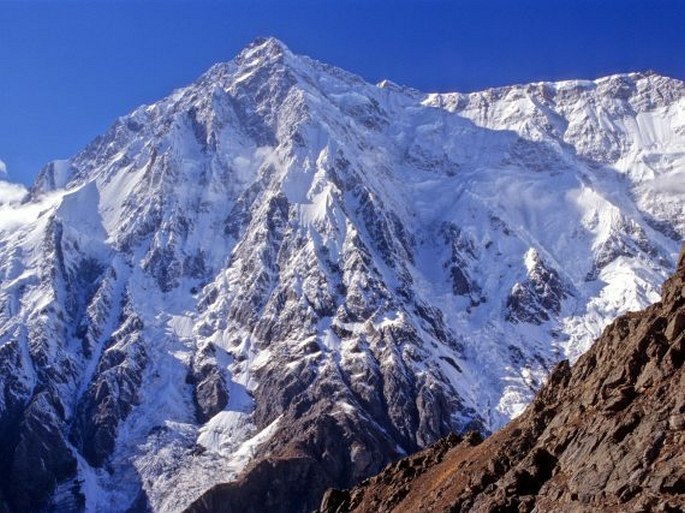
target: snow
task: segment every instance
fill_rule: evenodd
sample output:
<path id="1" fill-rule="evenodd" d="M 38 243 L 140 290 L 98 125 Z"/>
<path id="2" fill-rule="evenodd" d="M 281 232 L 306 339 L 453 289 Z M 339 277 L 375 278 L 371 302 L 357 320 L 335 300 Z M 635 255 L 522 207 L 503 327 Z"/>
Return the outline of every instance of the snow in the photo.
<path id="1" fill-rule="evenodd" d="M 200 429 L 197 442 L 209 451 L 217 453 L 225 456 L 229 456 L 236 452 L 236 448 L 254 431 L 254 427 L 248 423 L 249 415 L 240 411 L 229 411 L 220 412 L 211 419 Z"/>
<path id="2" fill-rule="evenodd" d="M 64 193 L 55 193 L 44 196 L 38 201 L 34 201 L 30 203 L 21 203 L 26 198 L 28 191 L 22 186 L 14 184 L 6 184 L 0 181 L 0 198 L 5 198 L 0 200 L 0 232 L 5 232 L 9 234 L 15 233 L 22 228 L 27 227 L 32 225 L 41 218 L 46 218 L 53 208 L 58 205 Z"/>
<path id="3" fill-rule="evenodd" d="M 56 188 L 61 188 L 65 187 L 68 181 L 71 177 L 71 166 L 69 160 L 52 160 L 53 170 L 53 176 Z"/>
<path id="4" fill-rule="evenodd" d="M 663 175 L 655 178 L 651 186 L 655 192 L 661 195 L 672 196 L 679 200 L 685 193 L 685 167 L 681 167 L 681 168 L 672 172 L 667 175 Z"/>
<path id="5" fill-rule="evenodd" d="M 95 257 L 109 272 L 89 310 L 99 317 L 92 356 L 79 352 L 79 339 L 54 339 L 44 355 L 53 367 L 76 369 L 63 377 L 67 410 L 85 393 L 111 338 L 124 332 L 122 304 L 132 310 L 143 325 L 110 350 L 141 349 L 148 358 L 132 412 L 117 425 L 117 443 L 106 470 L 92 468 L 79 456 L 79 474 L 89 511 L 123 511 L 141 485 L 157 511 L 180 511 L 214 484 L 235 480 L 275 434 L 288 438 L 281 411 L 269 425 L 256 425 L 256 401 L 273 374 L 314 369 L 318 379 L 341 379 L 373 394 L 364 369 L 409 375 L 432 393 L 461 402 L 450 414 L 454 430 L 477 418 L 493 430 L 521 412 L 558 359 L 579 357 L 612 317 L 658 300 L 660 284 L 670 271 L 684 233 L 685 102 L 677 84 L 633 76 L 638 91 L 655 89 L 681 97 L 653 106 L 638 94 L 630 108 L 601 92 L 612 79 L 533 84 L 469 94 L 418 94 L 385 81 L 375 88 L 346 73 L 294 55 L 273 39 L 246 49 L 240 61 L 212 68 L 200 81 L 119 121 L 120 131 L 105 135 L 107 157 L 86 153 L 52 164 L 57 191 L 29 198 L 26 189 L 0 180 L 0 345 L 19 332 L 23 363 L 15 374 L 32 388 L 36 381 L 29 344 L 38 322 L 58 323 L 65 283 L 49 281 L 55 249 L 49 246 L 51 221 L 63 223 L 61 245 L 67 264 Z M 560 309 L 539 325 L 505 321 L 508 294 L 542 264 L 558 273 L 568 290 Z M 192 386 L 187 381 L 190 364 L 204 357 L 225 377 L 229 399 L 225 408 L 203 424 L 196 421 Z M 347 396 L 335 397 L 332 414 L 365 417 L 365 409 Z M 471 288 L 467 293 L 455 292 L 453 268 L 463 272 Z M 287 198 L 286 219 L 274 218 L 269 204 Z M 343 312 L 354 301 L 362 319 Z M 287 85 L 277 82 L 284 65 L 289 69 Z M 667 222 L 677 236 L 659 229 L 656 221 Z M 129 119 L 141 125 L 137 132 L 124 129 Z M 171 284 L 162 291 L 160 276 L 169 274 Z M 271 142 L 257 137 L 268 130 L 276 134 Z M 274 73 L 263 80 L 260 65 Z M 201 128 L 189 122 L 191 109 Z M 417 306 L 431 307 L 423 317 Z M 200 260 L 193 273 L 185 268 Z"/>

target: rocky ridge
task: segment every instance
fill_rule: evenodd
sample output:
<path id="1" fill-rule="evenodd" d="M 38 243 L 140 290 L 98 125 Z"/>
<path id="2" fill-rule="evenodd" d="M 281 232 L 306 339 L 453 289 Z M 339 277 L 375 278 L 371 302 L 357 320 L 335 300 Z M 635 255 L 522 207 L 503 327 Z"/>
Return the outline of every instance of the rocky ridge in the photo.
<path id="1" fill-rule="evenodd" d="M 527 410 L 503 429 L 484 441 L 473 434 L 464 438 L 454 435 L 413 456 L 396 462 L 351 490 L 327 492 L 320 511 L 325 513 L 415 511 L 448 512 L 589 512 L 594 511 L 673 512 L 685 510 L 685 302 L 685 247 L 676 272 L 663 286 L 662 301 L 643 311 L 626 314 L 609 325 L 588 352 L 571 368 L 566 360 L 559 364 Z"/>

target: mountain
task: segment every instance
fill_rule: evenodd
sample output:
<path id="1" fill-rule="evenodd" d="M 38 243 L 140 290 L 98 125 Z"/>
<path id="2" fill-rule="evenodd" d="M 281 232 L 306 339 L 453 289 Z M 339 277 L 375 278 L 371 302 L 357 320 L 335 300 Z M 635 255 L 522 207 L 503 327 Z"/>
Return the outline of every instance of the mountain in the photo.
<path id="1" fill-rule="evenodd" d="M 265 511 L 303 511 L 316 508 L 327 487 L 347 487 L 381 470 L 386 463 L 424 448 L 452 432 L 492 432 L 524 409 L 558 361 L 582 354 L 605 325 L 618 314 L 659 300 L 659 285 L 671 271 L 685 231 L 683 178 L 685 158 L 685 84 L 647 72 L 595 80 L 519 86 L 470 94 L 424 94 L 386 81 L 374 86 L 349 73 L 294 54 L 275 39 L 259 39 L 228 63 L 217 64 L 191 85 L 117 120 L 110 129 L 73 158 L 47 164 L 28 193 L 0 207 L 0 500 L 11 511 Z"/>
<path id="2" fill-rule="evenodd" d="M 464 438 L 454 435 L 415 455 L 390 465 L 379 475 L 367 480 L 352 491 L 329 491 L 322 507 L 323 512 L 378 511 L 535 512 L 646 511 L 676 512 L 685 510 L 685 337 L 685 247 L 676 274 L 664 284 L 662 301 L 640 312 L 626 314 L 609 325 L 595 344 L 570 368 L 567 360 L 560 363 L 529 407 L 505 428 L 484 441 L 473 433 Z"/>

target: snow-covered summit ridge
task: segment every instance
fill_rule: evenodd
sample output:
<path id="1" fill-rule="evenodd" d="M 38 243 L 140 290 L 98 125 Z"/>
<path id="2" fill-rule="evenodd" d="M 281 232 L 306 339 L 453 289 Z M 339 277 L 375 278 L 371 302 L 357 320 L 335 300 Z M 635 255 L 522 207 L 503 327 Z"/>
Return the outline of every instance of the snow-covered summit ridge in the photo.
<path id="1" fill-rule="evenodd" d="M 609 77 L 589 84 L 542 84 L 468 94 L 426 95 L 387 83 L 375 87 L 352 74 L 293 53 L 275 39 L 255 41 L 230 62 L 214 66 L 194 83 L 118 119 L 111 128 L 73 158 L 48 164 L 11 223 L 0 221 L 0 436 L 19 441 L 2 456 L 2 493 L 20 509 L 84 504 L 88 511 L 118 511 L 133 507 L 179 511 L 217 484 L 233 481 L 268 458 L 305 465 L 315 477 L 304 490 L 286 481 L 273 498 L 314 508 L 324 487 L 347 485 L 378 470 L 384 462 L 422 447 L 453 430 L 494 429 L 521 410 L 558 359 L 582 353 L 611 317 L 657 300 L 660 283 L 671 269 L 685 230 L 682 188 L 684 106 L 681 82 L 654 76 Z M 299 476 L 301 469 L 277 475 Z"/>

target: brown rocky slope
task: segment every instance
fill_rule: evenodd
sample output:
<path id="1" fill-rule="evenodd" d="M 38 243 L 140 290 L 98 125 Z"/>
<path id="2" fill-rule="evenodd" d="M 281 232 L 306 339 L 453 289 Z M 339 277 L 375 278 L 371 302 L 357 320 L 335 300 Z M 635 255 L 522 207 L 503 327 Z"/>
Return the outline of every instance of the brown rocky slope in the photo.
<path id="1" fill-rule="evenodd" d="M 538 512 L 676 512 L 685 511 L 685 308 L 685 248 L 675 274 L 663 286 L 662 301 L 640 312 L 624 315 L 609 325 L 591 349 L 571 368 L 567 362 L 562 362 L 525 412 L 503 429 L 484 441 L 474 434 L 463 439 L 454 435 L 415 455 L 390 465 L 381 473 L 350 490 L 328 490 L 320 510 L 325 513 L 358 512 Z"/>

